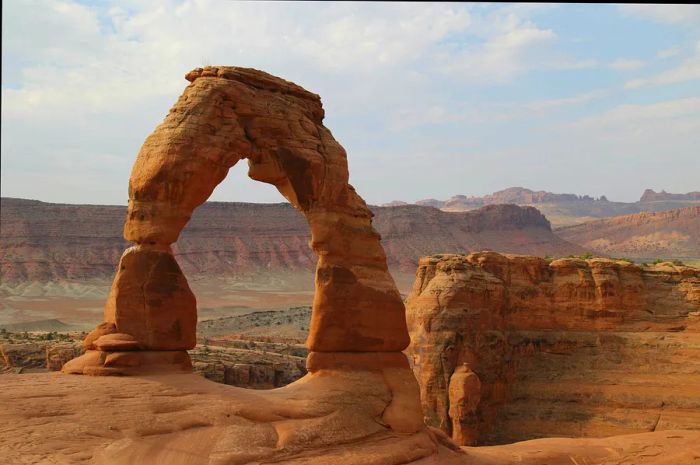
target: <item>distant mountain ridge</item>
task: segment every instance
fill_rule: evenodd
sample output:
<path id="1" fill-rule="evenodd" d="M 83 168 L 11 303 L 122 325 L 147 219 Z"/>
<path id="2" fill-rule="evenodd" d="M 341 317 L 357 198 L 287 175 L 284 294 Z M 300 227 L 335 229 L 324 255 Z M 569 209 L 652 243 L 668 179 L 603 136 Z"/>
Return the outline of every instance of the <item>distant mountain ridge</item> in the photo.
<path id="1" fill-rule="evenodd" d="M 416 205 L 429 206 L 446 211 L 467 211 L 477 209 L 487 205 L 502 204 L 513 204 L 523 206 L 533 206 L 542 212 L 555 227 L 582 223 L 602 218 L 638 213 L 645 211 L 663 211 L 695 205 L 700 205 L 700 192 L 692 192 L 684 194 L 671 194 L 664 191 L 657 193 L 650 189 L 646 189 L 638 202 L 621 202 L 609 201 L 605 195 L 595 198 L 588 195 L 560 194 L 543 191 L 535 191 L 521 187 L 512 187 L 484 196 L 474 196 L 456 195 L 447 200 L 427 199 L 416 201 Z M 401 201 L 395 201 L 391 203 L 400 205 Z"/>
<path id="2" fill-rule="evenodd" d="M 653 202 L 657 201 L 680 200 L 692 200 L 690 201 L 699 200 L 700 202 L 700 191 L 695 191 L 684 194 L 676 194 L 668 193 L 664 190 L 658 193 L 651 189 L 646 189 L 640 199 L 640 202 Z"/>
<path id="3" fill-rule="evenodd" d="M 129 244 L 121 237 L 127 207 L 117 206 L 55 204 L 23 199 L 1 198 L 0 203 L 0 282 L 77 280 L 111 277 L 122 252 Z M 510 205 L 493 205 L 467 212 L 447 212 L 429 207 L 407 205 L 392 207 L 371 207 L 374 214 L 373 224 L 381 235 L 389 267 L 405 273 L 414 273 L 420 256 L 438 253 L 463 253 L 486 250 L 537 255 L 564 255 L 584 252 L 583 248 L 560 239 L 552 231 L 549 221 L 535 208 Z M 173 250 L 184 272 L 190 275 L 233 275 L 272 270 L 313 270 L 317 259 L 309 246 L 309 228 L 303 216 L 287 203 L 270 204 L 207 202 L 196 210 Z"/>
<path id="4" fill-rule="evenodd" d="M 647 259 L 655 257 L 676 258 L 700 258 L 700 205 L 660 212 L 645 212 L 594 221 L 578 225 L 559 228 L 555 232 L 564 239 L 578 244 L 596 253 L 600 254 L 637 259 Z"/>

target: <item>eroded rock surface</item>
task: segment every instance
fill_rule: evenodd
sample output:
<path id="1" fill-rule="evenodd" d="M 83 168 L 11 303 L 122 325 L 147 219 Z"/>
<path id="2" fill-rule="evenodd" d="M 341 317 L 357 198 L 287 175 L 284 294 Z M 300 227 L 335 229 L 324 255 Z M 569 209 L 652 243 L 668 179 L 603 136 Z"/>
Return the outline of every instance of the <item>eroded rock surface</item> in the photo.
<path id="1" fill-rule="evenodd" d="M 421 387 L 422 401 L 427 423 L 440 428 L 462 444 L 498 444 L 546 436 L 602 436 L 679 428 L 700 428 L 700 272 L 694 268 L 664 263 L 647 268 L 608 259 L 561 259 L 549 262 L 541 258 L 484 252 L 465 255 L 445 255 L 422 258 L 411 295 L 407 301 L 407 317 L 413 341 L 408 351 Z M 464 381 L 459 379 L 463 363 L 473 370 L 480 382 L 479 401 L 475 413 L 451 401 L 464 402 Z"/>
<path id="2" fill-rule="evenodd" d="M 123 254 L 105 310 L 105 325 L 114 325 L 113 332 L 130 335 L 144 351 L 179 351 L 173 369 L 188 369 L 182 359 L 195 344 L 196 302 L 172 253 L 171 244 L 176 241 L 195 208 L 202 204 L 237 162 L 247 157 L 250 178 L 272 184 L 307 218 L 311 231 L 311 247 L 318 256 L 315 296 L 307 346 L 314 352 L 401 352 L 408 344 L 403 302 L 388 269 L 379 236 L 371 224 L 372 212 L 349 184 L 346 153 L 322 124 L 324 113 L 319 96 L 296 85 L 258 70 L 232 67 L 209 67 L 188 72 L 189 85 L 162 124 L 147 138 L 135 162 L 129 183 L 129 206 L 123 236 L 136 244 Z M 116 358 L 108 371 L 89 369 L 93 374 L 135 373 L 148 358 L 131 355 Z M 64 372 L 84 373 L 95 363 L 106 365 L 106 356 L 90 353 L 66 365 Z M 120 366 L 121 360 L 138 365 Z M 100 335 L 105 333 L 104 327 L 97 330 Z M 97 340 L 95 332 L 88 339 Z"/>
<path id="3" fill-rule="evenodd" d="M 396 465 L 422 460 L 426 463 L 448 463 L 462 455 L 451 442 L 434 434 L 423 422 L 418 386 L 403 351 L 408 344 L 404 305 L 388 269 L 379 236 L 371 225 L 372 212 L 348 183 L 346 153 L 322 124 L 323 112 L 319 97 L 289 82 L 256 70 L 228 67 L 208 67 L 187 73 L 190 84 L 164 121 L 145 142 L 133 168 L 129 185 L 129 207 L 123 236 L 136 244 L 123 254 L 105 310 L 105 320 L 84 341 L 86 353 L 63 366 L 66 373 L 94 375 L 150 375 L 170 371 L 188 372 L 192 366 L 186 350 L 195 346 L 196 301 L 170 249 L 195 208 L 204 202 L 235 163 L 248 157 L 251 178 L 273 184 L 306 218 L 311 228 L 311 247 L 319 256 L 306 362 L 307 376 L 283 388 L 256 393 L 209 383 L 184 372 L 149 384 L 144 378 L 126 382 L 60 380 L 65 385 L 89 385 L 88 395 L 100 400 L 100 414 L 90 415 L 89 435 L 106 438 L 91 444 L 85 454 L 94 464 L 173 464 L 318 463 L 320 456 L 325 463 Z M 127 393 L 136 387 L 140 399 L 168 395 L 167 384 L 172 384 L 173 402 L 154 401 L 135 407 Z M 255 374 L 240 367 L 229 375 L 241 378 Z M 183 413 L 183 403 L 198 406 L 195 412 Z"/>
<path id="4" fill-rule="evenodd" d="M 601 439 L 543 439 L 504 446 L 453 449 L 438 430 L 423 429 L 417 432 L 399 432 L 386 427 L 388 421 L 398 421 L 384 414 L 395 398 L 404 417 L 412 415 L 386 381 L 396 388 L 407 372 L 387 370 L 383 371 L 325 371 L 283 388 L 270 391 L 258 391 L 217 384 L 192 374 L 164 375 L 145 377 L 95 377 L 52 374 L 5 375 L 0 377 L 0 454 L 3 464 L 120 465 L 206 465 L 274 463 L 284 465 L 544 465 L 695 465 L 699 456 L 700 432 L 667 431 Z"/>

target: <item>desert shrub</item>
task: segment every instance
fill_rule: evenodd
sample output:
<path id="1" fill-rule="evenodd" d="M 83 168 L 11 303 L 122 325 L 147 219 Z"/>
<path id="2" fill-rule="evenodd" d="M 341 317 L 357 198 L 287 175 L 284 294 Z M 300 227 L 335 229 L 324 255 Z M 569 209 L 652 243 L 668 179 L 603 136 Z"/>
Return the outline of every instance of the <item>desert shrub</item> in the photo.
<path id="1" fill-rule="evenodd" d="M 675 260 L 672 260 L 672 263 L 677 266 L 683 266 L 684 264 L 681 260 L 677 259 L 673 259 Z"/>

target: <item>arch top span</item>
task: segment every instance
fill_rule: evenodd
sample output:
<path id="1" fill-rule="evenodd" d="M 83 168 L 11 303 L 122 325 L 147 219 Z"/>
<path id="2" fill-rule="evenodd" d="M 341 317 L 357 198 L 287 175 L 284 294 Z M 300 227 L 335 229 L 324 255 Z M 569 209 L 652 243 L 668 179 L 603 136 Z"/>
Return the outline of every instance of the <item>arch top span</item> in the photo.
<path id="1" fill-rule="evenodd" d="M 318 256 L 312 317 L 307 345 L 314 352 L 401 352 L 409 343 L 402 299 L 388 270 L 379 235 L 371 225 L 372 214 L 364 201 L 349 183 L 346 152 L 323 124 L 324 112 L 319 96 L 293 83 L 255 69 L 221 66 L 194 69 L 185 76 L 190 83 L 163 121 L 145 141 L 134 164 L 129 182 L 129 205 L 123 237 L 136 243 L 122 257 L 105 310 L 105 327 L 87 339 L 88 348 L 95 349 L 95 340 L 109 332 L 130 336 L 140 350 L 185 350 L 193 347 L 196 321 L 195 300 L 170 250 L 195 208 L 203 203 L 237 162 L 247 158 L 250 178 L 274 185 L 286 199 L 305 215 L 311 230 L 311 246 Z M 367 364 L 372 357 L 349 357 Z M 334 360 L 341 359 L 317 356 L 308 360 Z"/>

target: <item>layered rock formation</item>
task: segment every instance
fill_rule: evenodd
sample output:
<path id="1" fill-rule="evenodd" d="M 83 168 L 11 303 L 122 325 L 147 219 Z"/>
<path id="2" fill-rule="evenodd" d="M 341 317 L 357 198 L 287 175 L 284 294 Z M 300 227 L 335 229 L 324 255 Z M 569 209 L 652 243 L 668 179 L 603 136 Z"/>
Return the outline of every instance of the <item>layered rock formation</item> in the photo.
<path id="1" fill-rule="evenodd" d="M 248 158 L 250 178 L 273 184 L 291 204 L 304 214 L 311 228 L 311 247 L 318 256 L 314 308 L 307 345 L 318 354 L 309 360 L 333 365 L 336 361 L 321 354 L 327 352 L 390 352 L 398 354 L 408 343 L 403 304 L 386 265 L 386 257 L 371 223 L 372 213 L 348 182 L 346 153 L 322 124 L 324 114 L 319 97 L 296 85 L 260 72 L 237 68 L 213 67 L 193 71 L 186 76 L 191 83 L 163 122 L 145 142 L 134 165 L 129 183 L 129 205 L 123 236 L 136 244 L 123 254 L 105 310 L 105 322 L 86 338 L 87 354 L 64 367 L 68 373 L 129 373 L 140 364 L 141 350 L 152 353 L 144 363 L 173 363 L 187 370 L 187 350 L 195 345 L 196 303 L 171 248 L 195 209 L 205 201 L 234 165 L 243 158 Z"/>
<path id="2" fill-rule="evenodd" d="M 318 255 L 315 296 L 307 345 L 311 352 L 306 360 L 307 376 L 289 386 L 259 394 L 223 389 L 181 373 L 160 379 L 161 386 L 141 385 L 146 397 L 168 395 L 162 384 L 170 384 L 178 399 L 198 392 L 200 416 L 183 415 L 180 400 L 156 409 L 174 414 L 165 421 L 144 415 L 147 424 L 130 426 L 123 414 L 104 409 L 97 424 L 106 420 L 126 435 L 107 439 L 93 454 L 93 463 L 125 464 L 138 463 L 309 463 L 309 449 L 329 462 L 345 464 L 376 463 L 396 465 L 424 459 L 431 463 L 443 452 L 458 459 L 423 422 L 418 395 L 418 386 L 402 351 L 409 344 L 404 305 L 386 265 L 386 257 L 371 223 L 372 213 L 348 183 L 346 153 L 322 124 L 323 111 L 319 97 L 289 82 L 257 70 L 230 67 L 209 67 L 188 72 L 189 85 L 162 124 L 145 141 L 133 169 L 129 185 L 129 208 L 124 230 L 125 238 L 136 243 L 123 254 L 105 310 L 105 321 L 85 338 L 86 354 L 65 364 L 64 373 L 98 375 L 156 374 L 163 371 L 187 371 L 191 365 L 186 350 L 193 348 L 197 304 L 170 249 L 196 207 L 203 203 L 234 163 L 248 157 L 251 178 L 273 184 L 306 217 L 312 233 L 311 247 Z M 111 398 L 103 388 L 111 383 L 89 383 L 104 403 Z M 361 450 L 344 447 L 363 442 Z"/>
<path id="3" fill-rule="evenodd" d="M 81 354 L 81 348 L 79 343 L 75 342 L 60 342 L 52 341 L 30 342 L 16 342 L 0 341 L 0 368 L 4 368 L 20 370 L 28 368 L 44 368 L 50 371 L 57 371 L 61 369 L 66 362 Z"/>
<path id="4" fill-rule="evenodd" d="M 56 282 L 111 278 L 122 252 L 129 245 L 120 234 L 127 208 L 116 206 L 68 205 L 4 198 L 0 200 L 0 275 L 4 284 L 15 285 L 30 282 Z M 313 272 L 316 259 L 308 244 L 311 237 L 304 216 L 288 203 L 267 204 L 207 202 L 193 212 L 191 219 L 172 248 L 179 265 L 187 276 L 207 277 L 222 276 L 234 277 L 249 273 Z M 420 256 L 441 252 L 463 253 L 489 249 L 513 253 L 556 256 L 583 253 L 582 248 L 561 239 L 553 233 L 547 220 L 532 208 L 501 205 L 468 212 L 444 212 L 430 208 L 408 205 L 393 207 L 370 207 L 374 215 L 373 225 L 381 235 L 389 266 L 394 272 L 414 274 Z"/>
<path id="5" fill-rule="evenodd" d="M 700 205 L 660 212 L 647 212 L 588 222 L 578 225 L 560 228 L 556 232 L 566 240 L 576 243 L 589 250 L 608 255 L 648 260 L 656 257 L 673 258 L 700 258 Z"/>
<path id="6" fill-rule="evenodd" d="M 440 428 L 462 444 L 498 444 L 545 436 L 602 436 L 678 428 L 700 428 L 700 270 L 666 263 L 643 268 L 627 262 L 604 259 L 560 259 L 549 262 L 541 258 L 490 253 L 476 253 L 469 255 L 440 255 L 421 259 L 413 289 L 407 301 L 407 315 L 412 341 L 408 352 L 421 387 L 421 398 L 427 423 Z"/>

